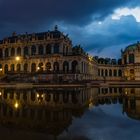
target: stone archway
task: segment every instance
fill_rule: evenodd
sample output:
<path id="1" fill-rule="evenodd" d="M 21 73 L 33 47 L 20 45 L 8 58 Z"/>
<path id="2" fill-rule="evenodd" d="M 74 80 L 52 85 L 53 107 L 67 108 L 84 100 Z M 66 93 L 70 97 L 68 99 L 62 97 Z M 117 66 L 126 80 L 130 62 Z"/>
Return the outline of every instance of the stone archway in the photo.
<path id="1" fill-rule="evenodd" d="M 34 63 L 32 63 L 31 68 L 31 72 L 36 72 L 36 64 Z"/>
<path id="2" fill-rule="evenodd" d="M 68 72 L 69 70 L 69 63 L 66 61 L 64 61 L 63 66 L 63 70 L 64 72 Z"/>
<path id="3" fill-rule="evenodd" d="M 72 61 L 72 65 L 71 63 L 72 69 L 72 73 L 76 73 L 78 69 L 78 62 L 76 60 Z"/>
<path id="4" fill-rule="evenodd" d="M 7 74 L 8 72 L 8 67 L 7 63 L 4 67 L 4 73 Z"/>
<path id="5" fill-rule="evenodd" d="M 53 70 L 56 72 L 60 71 L 59 70 L 59 63 L 58 62 L 54 62 L 53 66 Z"/>
<path id="6" fill-rule="evenodd" d="M 17 64 L 16 70 L 17 69 L 16 71 L 19 72 L 21 71 L 21 64 Z"/>

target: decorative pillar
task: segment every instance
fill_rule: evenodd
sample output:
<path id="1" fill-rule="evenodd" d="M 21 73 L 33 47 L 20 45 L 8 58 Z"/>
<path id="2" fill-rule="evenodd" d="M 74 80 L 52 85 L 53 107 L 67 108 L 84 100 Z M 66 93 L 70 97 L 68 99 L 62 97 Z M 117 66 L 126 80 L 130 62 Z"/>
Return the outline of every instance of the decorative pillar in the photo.
<path id="1" fill-rule="evenodd" d="M 4 59 L 5 57 L 5 48 L 2 49 L 2 55 Z"/>

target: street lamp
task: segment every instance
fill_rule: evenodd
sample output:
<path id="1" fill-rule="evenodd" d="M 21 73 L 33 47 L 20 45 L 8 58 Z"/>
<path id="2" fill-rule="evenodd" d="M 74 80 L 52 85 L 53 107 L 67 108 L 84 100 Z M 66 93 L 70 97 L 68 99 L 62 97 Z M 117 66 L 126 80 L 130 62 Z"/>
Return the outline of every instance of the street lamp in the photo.
<path id="1" fill-rule="evenodd" d="M 17 60 L 15 61 L 19 61 L 20 59 L 20 57 L 18 55 L 15 59 Z"/>

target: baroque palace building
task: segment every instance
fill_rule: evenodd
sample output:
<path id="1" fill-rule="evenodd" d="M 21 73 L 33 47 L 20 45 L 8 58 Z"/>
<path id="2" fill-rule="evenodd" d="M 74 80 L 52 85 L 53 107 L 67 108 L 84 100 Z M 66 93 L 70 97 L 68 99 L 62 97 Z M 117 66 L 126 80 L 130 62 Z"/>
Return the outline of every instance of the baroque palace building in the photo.
<path id="1" fill-rule="evenodd" d="M 23 77 L 21 76 L 26 77 L 25 79 L 31 80 L 31 79 L 35 80 L 38 79 L 46 81 L 55 80 L 61 81 L 76 80 L 89 80 L 96 79 L 97 77 L 97 66 L 96 61 L 95 59 L 88 56 L 80 46 L 76 46 L 74 47 L 72 46 L 72 42 L 68 36 L 59 31 L 57 26 L 56 25 L 53 31 L 50 31 L 41 33 L 37 33 L 20 35 L 16 35 L 14 32 L 12 37 L 10 37 L 6 38 L 0 41 L 0 66 L 1 76 L 8 75 L 9 75 L 9 77 L 18 79 L 19 77 L 17 76 Z"/>
<path id="2" fill-rule="evenodd" d="M 140 44 L 138 41 L 136 44 L 130 45 L 121 51 L 121 59 L 117 60 L 108 58 L 98 58 L 97 56 L 93 57 L 89 56 L 81 47 L 80 45 L 76 46 L 72 46 L 72 42 L 68 36 L 63 33 L 59 31 L 57 26 L 55 26 L 54 30 L 41 33 L 37 33 L 18 35 L 17 36 L 15 32 L 11 37 L 8 37 L 0 41 L 0 74 L 1 80 L 8 79 L 15 80 L 34 81 L 56 81 L 54 82 L 68 81 L 97 80 L 140 80 Z"/>

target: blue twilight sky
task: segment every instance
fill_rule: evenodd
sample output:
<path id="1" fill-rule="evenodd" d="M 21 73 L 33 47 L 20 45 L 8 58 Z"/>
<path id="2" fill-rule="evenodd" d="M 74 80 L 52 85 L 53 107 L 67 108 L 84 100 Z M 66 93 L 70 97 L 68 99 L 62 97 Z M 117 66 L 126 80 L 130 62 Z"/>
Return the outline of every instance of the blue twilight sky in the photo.
<path id="1" fill-rule="evenodd" d="M 56 23 L 60 30 L 65 33 L 69 35 L 73 41 L 73 44 L 81 44 L 84 48 L 88 52 L 93 55 L 98 55 L 104 57 L 120 57 L 120 52 L 121 48 L 125 48 L 128 45 L 136 42 L 140 40 L 140 0 L 0 0 L 0 38 L 3 39 L 3 38 L 11 35 L 15 30 L 19 34 L 27 32 L 31 33 L 34 32 L 39 32 L 51 30 Z"/>

